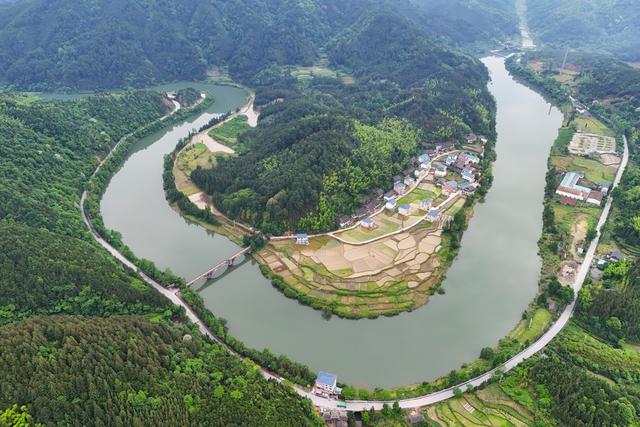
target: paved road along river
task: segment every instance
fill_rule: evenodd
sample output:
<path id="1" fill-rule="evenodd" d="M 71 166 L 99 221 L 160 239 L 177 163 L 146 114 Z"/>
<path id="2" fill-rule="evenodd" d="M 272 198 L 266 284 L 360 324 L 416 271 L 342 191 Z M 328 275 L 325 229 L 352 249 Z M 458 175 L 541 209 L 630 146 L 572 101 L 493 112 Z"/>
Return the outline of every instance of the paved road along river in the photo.
<path id="1" fill-rule="evenodd" d="M 568 306 L 550 329 L 539 339 L 527 348 L 494 370 L 461 384 L 455 387 L 463 389 L 470 385 L 476 387 L 488 381 L 496 370 L 507 371 L 516 366 L 542 349 L 559 333 L 569 320 L 575 307 L 575 302 Z M 576 292 L 581 288 L 596 250 L 600 236 L 600 231 L 608 216 L 612 205 L 612 198 L 609 198 L 598 221 L 597 228 L 598 233 L 588 250 L 574 285 Z M 199 326 L 201 332 L 212 339 L 217 340 L 182 300 L 171 291 L 165 289 L 144 274 L 139 273 L 142 279 L 171 300 L 174 304 L 183 306 L 190 319 Z M 399 405 L 404 408 L 416 408 L 446 400 L 453 396 L 453 388 L 414 398 L 401 400 Z M 347 409 L 354 411 L 367 409 L 373 407 L 379 410 L 385 402 L 379 401 L 350 401 L 346 403 Z M 300 395 L 310 398 L 315 405 L 330 408 L 337 408 L 337 401 L 318 397 L 299 388 L 295 388 Z M 128 260 L 93 232 L 96 240 L 114 256 L 130 268 L 136 269 Z M 627 142 L 625 137 L 623 159 L 612 186 L 617 186 L 628 162 L 629 154 Z M 267 378 L 272 378 L 282 382 L 282 378 L 274 377 L 271 373 L 263 370 L 263 375 Z M 83 218 L 87 227 L 93 231 L 83 208 L 82 210 Z M 82 208 L 87 195 L 83 192 L 81 200 Z"/>
<path id="2" fill-rule="evenodd" d="M 391 318 L 353 321 L 334 318 L 325 322 L 318 312 L 287 299 L 263 278 L 254 263 L 245 263 L 201 291 L 207 305 L 213 312 L 228 319 L 231 332 L 247 344 L 260 349 L 266 347 L 309 365 L 313 370 L 327 370 L 337 373 L 342 381 L 370 387 L 389 387 L 433 379 L 475 359 L 482 347 L 494 345 L 513 328 L 536 292 L 540 266 L 536 243 L 540 235 L 544 179 L 549 149 L 562 122 L 562 115 L 539 95 L 514 81 L 505 70 L 503 58 L 491 57 L 483 60 L 492 74 L 490 89 L 497 101 L 498 159 L 494 166 L 494 183 L 485 203 L 478 206 L 462 242 L 462 249 L 443 283 L 447 294 L 436 296 L 423 308 Z M 106 226 L 122 233 L 123 240 L 139 256 L 153 260 L 159 266 L 190 278 L 234 253 L 238 248 L 222 237 L 209 235 L 201 228 L 187 223 L 167 206 L 162 189 L 162 157 L 191 129 L 205 123 L 211 113 L 154 136 L 142 142 L 110 183 L 102 202 L 102 211 Z M 217 102 L 209 113 L 233 110 L 245 100 L 245 94 L 232 88 L 210 88 Z"/>

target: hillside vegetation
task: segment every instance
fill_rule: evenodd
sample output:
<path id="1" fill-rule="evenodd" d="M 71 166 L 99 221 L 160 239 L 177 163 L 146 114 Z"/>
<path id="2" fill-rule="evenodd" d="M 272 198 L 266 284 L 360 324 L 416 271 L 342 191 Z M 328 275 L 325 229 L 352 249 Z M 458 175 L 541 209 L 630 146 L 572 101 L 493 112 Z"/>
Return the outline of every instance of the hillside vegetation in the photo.
<path id="1" fill-rule="evenodd" d="M 212 195 L 217 207 L 228 216 L 242 220 L 267 232 L 279 234 L 288 230 L 317 232 L 335 229 L 337 215 L 352 213 L 361 203 L 362 197 L 376 187 L 391 188 L 394 175 L 401 174 L 421 146 L 441 142 L 461 142 L 470 130 L 485 135 L 493 135 L 493 101 L 485 87 L 489 76 L 478 60 L 451 50 L 429 38 L 417 27 L 401 16 L 375 13 L 364 17 L 332 42 L 327 51 L 328 61 L 334 67 L 347 70 L 356 81 L 349 84 L 338 78 L 316 77 L 309 81 L 297 81 L 288 68 L 272 68 L 257 75 L 256 102 L 262 106 L 260 127 L 238 136 L 240 156 L 220 158 L 213 170 L 196 169 L 191 175 L 195 183 Z"/>
<path id="2" fill-rule="evenodd" d="M 141 317 L 85 318 L 73 316 L 33 317 L 13 325 L 0 327 L 0 362 L 3 366 L 0 387 L 0 408 L 9 408 L 16 402 L 26 403 L 34 421 L 48 425 L 86 426 L 117 426 L 150 425 L 158 426 L 193 425 L 226 426 L 230 425 L 299 426 L 320 425 L 315 418 L 310 402 L 301 400 L 292 389 L 264 379 L 258 367 L 229 354 L 220 346 L 203 341 L 199 335 L 185 327 L 155 324 Z"/>
<path id="3" fill-rule="evenodd" d="M 613 53 L 624 59 L 634 61 L 640 59 L 640 29 L 637 24 L 640 17 L 640 10 L 636 1 L 632 0 L 536 0 L 527 2 L 527 14 L 529 26 L 533 33 L 534 37 L 545 43 L 573 48 L 590 48 Z"/>
<path id="4" fill-rule="evenodd" d="M 167 101 L 160 93 L 128 92 L 122 94 L 93 96 L 69 102 L 44 101 L 31 97 L 0 92 L 0 296 L 0 364 L 0 417 L 20 418 L 24 404 L 34 423 L 49 425 L 224 425 L 237 422 L 248 425 L 313 425 L 315 421 L 308 403 L 286 387 L 263 380 L 255 367 L 227 354 L 221 347 L 203 342 L 198 332 L 186 327 L 184 314 L 96 245 L 83 224 L 79 208 L 80 195 L 99 159 L 123 136 L 167 113 Z"/>
<path id="5" fill-rule="evenodd" d="M 2 6 L 0 17 L 0 81 L 20 87 L 35 90 L 69 88 L 89 89 L 147 85 L 164 81 L 203 78 L 209 65 L 227 66 L 235 79 L 248 82 L 256 72 L 271 65 L 297 64 L 311 65 L 321 57 L 321 48 L 333 37 L 355 22 L 364 14 L 377 10 L 393 11 L 410 17 L 431 34 L 456 44 L 485 43 L 515 32 L 515 14 L 507 0 L 493 0 L 485 5 L 476 2 L 431 0 L 419 2 L 424 11 L 420 11 L 408 0 L 357 0 L 346 2 L 335 0 L 186 0 L 178 2 L 159 0 L 137 1 L 118 0 L 110 1 L 34 0 L 17 2 L 12 6 Z"/>

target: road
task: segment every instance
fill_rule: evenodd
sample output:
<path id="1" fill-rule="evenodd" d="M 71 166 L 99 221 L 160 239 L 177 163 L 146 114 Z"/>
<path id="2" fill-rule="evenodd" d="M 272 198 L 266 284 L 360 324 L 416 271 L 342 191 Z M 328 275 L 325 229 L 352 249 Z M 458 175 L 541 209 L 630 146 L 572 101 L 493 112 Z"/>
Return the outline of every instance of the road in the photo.
<path id="1" fill-rule="evenodd" d="M 400 408 L 409 409 L 417 408 L 441 402 L 454 396 L 453 389 L 458 388 L 463 391 L 470 385 L 476 387 L 488 382 L 496 372 L 507 372 L 545 348 L 562 330 L 569 321 L 574 312 L 576 300 L 567 306 L 553 325 L 540 338 L 525 349 L 498 367 L 482 375 L 453 387 L 437 392 L 414 398 L 399 400 Z M 588 273 L 597 248 L 601 233 L 601 229 L 606 221 L 611 209 L 613 198 L 609 196 L 600 217 L 596 228 L 598 232 L 596 237 L 590 244 L 573 286 L 576 293 L 580 290 Z M 393 402 L 375 401 L 347 401 L 347 410 L 352 411 L 359 411 L 368 409 L 372 407 L 377 410 L 381 409 L 384 403 L 389 404 Z M 624 154 L 613 184 L 612 189 L 618 185 L 629 160 L 629 151 L 626 137 L 624 137 Z M 336 408 L 338 402 L 312 395 L 306 394 L 316 406 Z"/>
<path id="2" fill-rule="evenodd" d="M 540 338 L 525 349 L 501 365 L 486 373 L 470 380 L 444 390 L 413 398 L 399 400 L 400 407 L 406 409 L 413 409 L 438 403 L 454 397 L 454 389 L 466 390 L 468 386 L 477 387 L 489 381 L 496 372 L 507 372 L 545 348 L 561 331 L 567 324 L 574 312 L 576 300 L 567 306 L 553 325 Z M 134 271 L 140 278 L 167 298 L 174 304 L 184 308 L 187 316 L 199 329 L 201 334 L 222 345 L 231 353 L 241 357 L 212 333 L 195 313 L 179 296 L 176 290 L 167 289 L 143 273 L 130 261 L 116 249 L 98 235 L 91 224 L 84 208 L 84 204 L 87 196 L 86 189 L 81 196 L 80 210 L 85 224 L 91 232 L 96 241 L 103 247 L 115 258 Z M 601 233 L 601 229 L 608 217 L 613 200 L 610 194 L 601 215 L 596 228 L 598 232 L 596 237 L 590 244 L 573 286 L 576 294 L 581 288 L 595 254 Z M 318 396 L 303 389 L 299 386 L 293 387 L 300 396 L 310 399 L 315 406 L 337 410 L 339 401 Z M 393 401 L 345 401 L 347 411 L 359 411 L 373 408 L 379 411 L 385 403 L 389 404 Z M 624 136 L 624 153 L 611 190 L 617 186 L 628 163 L 629 155 L 627 140 Z M 285 380 L 261 367 L 263 377 L 281 382 Z M 99 165 L 94 175 L 110 157 L 113 152 L 124 139 L 124 137 L 105 158 Z"/>

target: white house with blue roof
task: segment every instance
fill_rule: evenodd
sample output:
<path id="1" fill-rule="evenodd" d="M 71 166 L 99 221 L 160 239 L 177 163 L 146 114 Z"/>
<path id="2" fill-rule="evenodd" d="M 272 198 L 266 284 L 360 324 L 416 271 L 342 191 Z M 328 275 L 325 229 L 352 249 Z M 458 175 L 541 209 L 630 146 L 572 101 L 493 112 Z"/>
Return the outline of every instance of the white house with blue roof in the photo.
<path id="1" fill-rule="evenodd" d="M 398 209 L 398 213 L 401 215 L 405 216 L 409 216 L 410 215 L 411 207 L 409 204 L 402 204 Z"/>
<path id="2" fill-rule="evenodd" d="M 385 209 L 391 211 L 395 211 L 397 204 L 397 203 L 396 199 L 391 199 L 387 201 L 385 205 Z"/>
<path id="3" fill-rule="evenodd" d="M 321 394 L 333 395 L 338 393 L 337 381 L 337 377 L 335 374 L 319 371 L 318 375 L 315 383 L 316 393 Z"/>
<path id="4" fill-rule="evenodd" d="M 309 243 L 309 239 L 307 234 L 305 233 L 298 233 L 296 236 L 296 244 L 301 245 L 308 245 Z"/>
<path id="5" fill-rule="evenodd" d="M 436 220 L 439 216 L 439 212 L 438 208 L 431 208 L 426 218 L 428 221 L 432 222 Z"/>

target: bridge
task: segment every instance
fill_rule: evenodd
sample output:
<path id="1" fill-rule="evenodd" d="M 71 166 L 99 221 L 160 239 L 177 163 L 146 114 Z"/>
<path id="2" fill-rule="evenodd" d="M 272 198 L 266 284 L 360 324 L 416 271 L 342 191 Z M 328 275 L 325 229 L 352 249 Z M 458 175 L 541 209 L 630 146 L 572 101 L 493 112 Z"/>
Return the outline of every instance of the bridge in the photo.
<path id="1" fill-rule="evenodd" d="M 243 256 L 252 250 L 250 246 L 243 249 L 237 253 L 226 259 L 220 262 L 211 268 L 189 281 L 186 285 L 190 288 L 192 286 L 202 279 L 208 280 L 219 271 L 227 268 L 233 265 L 238 258 L 245 257 Z"/>

